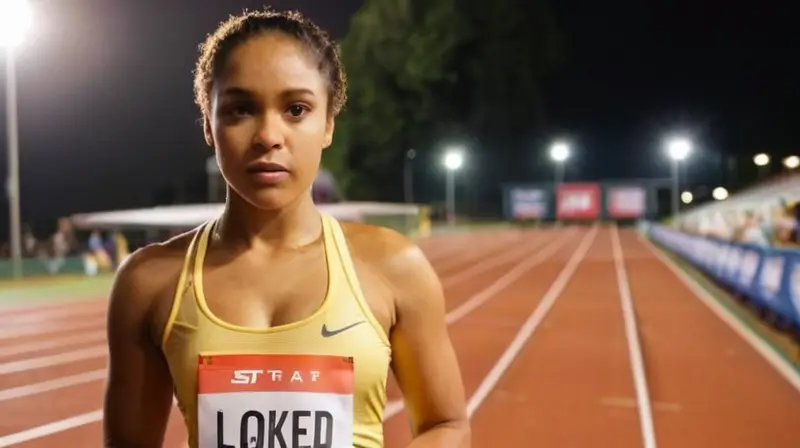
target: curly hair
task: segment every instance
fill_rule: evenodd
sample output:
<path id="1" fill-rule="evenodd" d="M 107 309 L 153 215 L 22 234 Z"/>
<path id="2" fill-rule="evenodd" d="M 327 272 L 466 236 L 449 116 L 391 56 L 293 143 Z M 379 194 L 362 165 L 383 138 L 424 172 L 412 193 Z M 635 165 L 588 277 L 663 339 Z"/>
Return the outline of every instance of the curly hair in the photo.
<path id="1" fill-rule="evenodd" d="M 219 25 L 217 29 L 199 46 L 200 55 L 197 61 L 194 73 L 194 89 L 195 101 L 204 117 L 210 116 L 210 97 L 214 82 L 223 69 L 231 52 L 239 45 L 251 38 L 272 31 L 281 32 L 296 39 L 315 57 L 321 74 L 327 79 L 328 89 L 328 112 L 334 116 L 338 115 L 347 100 L 347 81 L 338 46 L 333 41 L 327 33 L 310 20 L 297 11 L 276 11 L 268 8 L 262 11 L 245 11 L 239 15 L 230 17 Z"/>

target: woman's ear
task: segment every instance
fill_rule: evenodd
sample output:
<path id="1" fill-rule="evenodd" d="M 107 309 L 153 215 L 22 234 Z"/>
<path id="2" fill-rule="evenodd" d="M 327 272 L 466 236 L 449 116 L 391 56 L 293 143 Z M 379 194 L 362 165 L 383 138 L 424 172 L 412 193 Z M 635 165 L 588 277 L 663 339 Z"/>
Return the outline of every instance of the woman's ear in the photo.
<path id="1" fill-rule="evenodd" d="M 207 116 L 203 116 L 203 127 L 204 137 L 207 145 L 213 149 L 214 147 L 213 135 L 211 131 L 211 125 L 209 120 Z"/>
<path id="2" fill-rule="evenodd" d="M 326 121 L 326 125 L 325 132 L 323 149 L 326 149 L 331 146 L 332 142 L 333 135 L 335 127 L 335 122 L 333 117 L 329 117 Z"/>

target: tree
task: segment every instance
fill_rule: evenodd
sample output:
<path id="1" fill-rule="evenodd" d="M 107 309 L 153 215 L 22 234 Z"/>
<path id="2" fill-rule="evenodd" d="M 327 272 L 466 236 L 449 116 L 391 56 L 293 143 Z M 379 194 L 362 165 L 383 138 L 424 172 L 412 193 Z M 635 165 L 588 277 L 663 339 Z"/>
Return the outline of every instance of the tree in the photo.
<path id="1" fill-rule="evenodd" d="M 489 2 L 474 0 L 366 0 L 365 4 L 352 18 L 349 31 L 342 44 L 343 59 L 348 71 L 350 86 L 348 105 L 337 123 L 335 146 L 325 153 L 325 165 L 341 179 L 349 193 L 364 196 L 370 193 L 400 193 L 399 182 L 403 158 L 408 148 L 413 147 L 423 156 L 443 142 L 456 138 L 474 141 L 481 145 L 506 145 L 527 135 L 541 122 L 539 79 L 560 61 L 560 41 L 552 16 L 544 3 L 519 0 L 496 0 Z M 390 187 L 381 192 L 376 186 L 389 183 Z"/>

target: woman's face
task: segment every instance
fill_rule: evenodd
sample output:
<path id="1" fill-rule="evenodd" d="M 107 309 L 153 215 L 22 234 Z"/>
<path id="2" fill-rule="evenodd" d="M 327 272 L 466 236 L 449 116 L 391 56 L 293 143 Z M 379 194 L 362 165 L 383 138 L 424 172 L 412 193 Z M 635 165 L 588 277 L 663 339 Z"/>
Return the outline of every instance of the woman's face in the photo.
<path id="1" fill-rule="evenodd" d="M 216 159 L 222 174 L 233 191 L 255 207 L 265 210 L 278 210 L 307 194 L 317 174 L 323 149 L 330 145 L 333 131 L 333 119 L 328 113 L 328 96 L 327 81 L 319 71 L 315 60 L 301 44 L 291 37 L 278 32 L 269 32 L 244 41 L 230 53 L 210 95 L 210 115 L 205 122 L 206 141 L 215 148 Z"/>

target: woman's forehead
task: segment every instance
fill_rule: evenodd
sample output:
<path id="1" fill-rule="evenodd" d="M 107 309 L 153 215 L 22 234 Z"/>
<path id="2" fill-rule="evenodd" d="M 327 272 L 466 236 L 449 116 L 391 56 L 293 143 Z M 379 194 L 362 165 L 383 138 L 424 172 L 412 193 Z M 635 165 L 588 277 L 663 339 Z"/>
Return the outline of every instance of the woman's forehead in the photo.
<path id="1" fill-rule="evenodd" d="M 304 90 L 321 93 L 325 91 L 325 83 L 312 54 L 296 39 L 279 33 L 266 33 L 249 39 L 238 46 L 230 53 L 226 64 L 217 81 L 218 93 L 233 87 L 261 94 L 265 91 Z"/>

